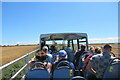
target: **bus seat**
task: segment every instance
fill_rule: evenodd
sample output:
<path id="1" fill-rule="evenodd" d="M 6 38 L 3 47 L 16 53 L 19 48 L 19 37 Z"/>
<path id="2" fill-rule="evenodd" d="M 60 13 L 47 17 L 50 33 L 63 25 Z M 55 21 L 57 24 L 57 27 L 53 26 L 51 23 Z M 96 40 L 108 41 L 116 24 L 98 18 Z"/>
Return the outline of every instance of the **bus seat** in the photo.
<path id="1" fill-rule="evenodd" d="M 53 80 L 62 79 L 68 79 L 68 80 L 73 77 L 73 69 L 65 68 L 60 68 L 62 69 L 58 69 L 54 71 L 53 76 Z"/>
<path id="2" fill-rule="evenodd" d="M 76 76 L 74 77 L 73 77 L 69 80 L 86 80 L 84 77 L 80 76 Z"/>
<path id="3" fill-rule="evenodd" d="M 28 72 L 26 76 L 27 79 L 25 80 L 31 80 L 38 79 L 42 79 L 40 80 L 45 79 L 50 80 L 50 73 L 46 70 L 34 70 L 29 72 Z"/>
<path id="4" fill-rule="evenodd" d="M 120 58 L 116 58 L 112 60 L 109 65 L 106 69 L 106 71 L 105 71 L 103 79 L 106 80 L 110 78 L 113 79 L 117 79 L 118 80 L 119 79 L 120 80 L 120 71 L 119 73 L 120 67 Z M 114 61 L 117 59 L 118 59 L 118 61 Z"/>
<path id="5" fill-rule="evenodd" d="M 68 80 L 74 76 L 74 70 L 70 67 L 70 63 L 67 61 L 61 61 L 55 68 L 54 72 L 53 73 L 53 80 L 56 80 L 61 79 L 59 80 L 63 79 Z M 63 63 L 65 63 L 63 62 L 67 63 L 67 66 L 58 66 L 61 65 Z"/>
<path id="6" fill-rule="evenodd" d="M 42 64 L 44 63 L 39 62 L 35 62 L 30 70 L 26 75 L 26 80 L 30 80 L 39 79 L 43 79 L 50 80 L 51 76 L 48 70 L 47 70 L 45 65 Z M 38 65 L 42 65 L 42 67 L 40 66 Z"/>

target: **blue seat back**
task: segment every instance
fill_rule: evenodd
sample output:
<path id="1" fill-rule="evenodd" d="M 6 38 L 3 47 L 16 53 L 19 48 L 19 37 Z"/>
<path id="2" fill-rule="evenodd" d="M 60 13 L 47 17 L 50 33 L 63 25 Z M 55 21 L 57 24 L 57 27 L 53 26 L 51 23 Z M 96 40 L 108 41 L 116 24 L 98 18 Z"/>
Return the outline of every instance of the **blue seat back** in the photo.
<path id="1" fill-rule="evenodd" d="M 70 62 L 66 61 L 61 61 L 61 62 L 57 64 L 54 71 L 53 72 L 53 80 L 62 79 L 60 78 L 64 79 L 67 79 L 68 80 L 74 76 L 74 71 L 70 65 Z M 65 64 L 65 66 L 60 66 L 61 64 Z"/>
<path id="2" fill-rule="evenodd" d="M 41 62 L 35 62 L 32 66 L 28 73 L 26 75 L 26 80 L 30 80 L 39 79 L 45 79 L 50 80 L 51 76 L 45 65 Z"/>
<path id="3" fill-rule="evenodd" d="M 64 78 L 64 79 L 68 79 L 68 80 L 74 76 L 73 69 L 67 68 L 61 68 L 63 69 L 58 69 L 54 71 L 53 76 L 53 80 L 55 80 L 59 78 L 59 79 Z"/>
<path id="4" fill-rule="evenodd" d="M 46 70 L 34 70 L 29 72 L 28 72 L 26 76 L 26 78 L 30 80 L 36 79 L 40 79 L 43 80 L 41 79 L 46 79 L 50 80 L 50 73 Z"/>
<path id="5" fill-rule="evenodd" d="M 108 78 L 117 79 L 119 78 L 120 80 L 120 71 L 119 73 L 120 67 L 120 61 L 112 61 L 108 67 L 107 66 L 106 70 L 104 74 L 104 78 L 103 76 L 104 80 L 107 80 Z M 118 58 L 117 57 L 117 59 L 118 59 Z M 115 60 L 115 59 L 114 58 L 114 60 Z M 119 60 L 120 60 L 120 59 L 119 58 Z"/>

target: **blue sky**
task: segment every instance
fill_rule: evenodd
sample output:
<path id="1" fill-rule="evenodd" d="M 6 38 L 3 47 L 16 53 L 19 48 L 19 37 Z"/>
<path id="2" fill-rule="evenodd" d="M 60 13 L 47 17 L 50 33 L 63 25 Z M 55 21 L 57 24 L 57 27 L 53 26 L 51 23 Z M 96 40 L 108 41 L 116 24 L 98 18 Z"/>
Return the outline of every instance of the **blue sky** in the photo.
<path id="1" fill-rule="evenodd" d="M 2 42 L 4 43 L 8 43 L 27 42 L 34 42 L 39 41 L 39 38 L 40 34 L 51 33 L 62 33 L 69 32 L 69 33 L 73 32 L 86 33 L 88 34 L 90 40 L 101 39 L 111 39 L 118 37 L 118 3 L 116 2 L 3 2 L 2 5 Z"/>

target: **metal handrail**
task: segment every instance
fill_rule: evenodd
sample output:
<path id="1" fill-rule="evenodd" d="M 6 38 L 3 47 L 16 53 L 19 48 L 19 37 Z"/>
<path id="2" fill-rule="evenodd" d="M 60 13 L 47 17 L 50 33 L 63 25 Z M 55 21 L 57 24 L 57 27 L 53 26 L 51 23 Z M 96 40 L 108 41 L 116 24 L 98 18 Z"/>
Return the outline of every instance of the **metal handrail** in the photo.
<path id="1" fill-rule="evenodd" d="M 11 80 L 15 78 L 18 74 L 26 68 L 26 69 L 26 73 L 28 69 L 25 67 L 27 67 L 29 63 L 28 60 L 29 55 L 39 50 L 39 48 L 35 50 L 30 52 L 31 53 L 28 53 L 25 55 L 13 61 L 11 61 L 11 62 L 0 67 L 0 71 L 1 70 L 16 62 L 17 62 L 22 59 L 26 57 L 26 64 L 21 68 L 20 69 L 20 70 L 15 73 L 10 79 Z"/>
<path id="2" fill-rule="evenodd" d="M 22 59 L 35 52 L 40 49 L 37 49 L 33 51 L 29 53 L 28 53 L 25 55 L 21 57 L 16 59 L 16 60 L 10 62 L 0 67 L 0 71 L 1 70 L 5 68 L 14 63 Z"/>
<path id="3" fill-rule="evenodd" d="M 14 79 L 23 69 L 24 71 L 24 68 L 26 68 L 28 64 L 25 64 L 21 69 L 10 78 L 10 80 Z"/>

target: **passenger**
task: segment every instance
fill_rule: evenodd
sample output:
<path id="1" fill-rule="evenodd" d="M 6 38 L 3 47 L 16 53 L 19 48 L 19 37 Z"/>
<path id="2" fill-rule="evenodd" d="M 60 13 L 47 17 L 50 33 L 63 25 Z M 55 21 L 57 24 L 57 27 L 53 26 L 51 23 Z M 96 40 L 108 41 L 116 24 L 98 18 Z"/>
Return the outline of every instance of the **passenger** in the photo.
<path id="1" fill-rule="evenodd" d="M 46 44 L 44 45 L 48 47 L 48 53 L 50 49 L 49 47 L 50 46 Z"/>
<path id="2" fill-rule="evenodd" d="M 82 57 L 83 64 L 84 63 L 86 63 L 86 60 L 85 62 L 86 58 L 90 55 L 90 52 L 88 51 L 84 51 Z"/>
<path id="3" fill-rule="evenodd" d="M 60 50 L 59 53 L 58 57 L 57 55 L 57 60 L 54 62 L 53 69 L 57 66 L 56 65 L 62 61 L 67 61 L 67 56 L 68 58 L 66 51 L 64 50 Z M 70 65 L 73 70 L 74 68 L 74 64 L 70 62 Z M 63 66 L 65 65 L 64 63 Z"/>
<path id="4" fill-rule="evenodd" d="M 69 44 L 68 46 L 65 50 L 69 52 L 69 51 L 73 51 L 70 46 Z"/>
<path id="5" fill-rule="evenodd" d="M 93 46 L 92 46 L 89 48 L 90 54 L 94 55 L 95 54 L 95 50 Z"/>
<path id="6" fill-rule="evenodd" d="M 94 55 L 87 51 L 83 52 L 85 53 L 85 55 L 82 59 L 82 60 L 84 64 L 83 69 L 84 77 L 88 79 L 89 80 L 89 79 L 92 80 L 90 79 L 95 80 L 93 79 L 97 77 L 94 76 L 96 75 L 90 72 L 86 69 L 88 65 L 90 58 Z"/>
<path id="7" fill-rule="evenodd" d="M 109 64 L 109 63 L 114 57 L 110 55 L 112 48 L 109 44 L 105 44 L 103 48 L 103 53 L 99 54 L 97 54 L 91 57 L 87 67 L 87 71 L 88 70 L 96 75 L 97 79 L 101 79 L 100 80 L 102 79 L 106 68 Z"/>
<path id="8" fill-rule="evenodd" d="M 51 71 L 52 67 L 52 64 L 46 61 L 47 57 L 47 55 L 44 51 L 40 50 L 38 50 L 36 54 L 35 53 L 35 57 L 33 61 L 32 59 L 30 63 L 30 68 L 35 69 L 31 67 L 33 66 L 32 65 L 36 62 L 42 62 L 46 67 L 48 71 Z M 42 65 L 38 67 L 44 67 Z"/>
<path id="9" fill-rule="evenodd" d="M 52 45 L 51 44 L 50 50 L 51 50 L 50 54 L 56 53 L 57 51 L 57 50 L 56 46 Z"/>
<path id="10" fill-rule="evenodd" d="M 100 54 L 102 52 L 100 47 L 95 47 L 95 54 Z"/>
<path id="11" fill-rule="evenodd" d="M 42 50 L 47 54 L 47 61 L 51 63 L 52 63 L 52 55 L 48 52 L 49 50 L 47 46 L 43 46 Z"/>
<path id="12" fill-rule="evenodd" d="M 85 51 L 85 46 L 83 45 L 81 45 L 81 50 L 75 53 L 75 58 L 74 63 L 76 68 L 79 67 L 79 62 L 80 57 L 82 56 L 84 51 Z M 81 64 L 80 65 L 81 66 L 82 66 L 82 61 L 80 61 Z M 81 67 L 79 68 L 83 68 Z"/>
<path id="13" fill-rule="evenodd" d="M 68 61 L 73 62 L 74 62 L 74 51 L 70 46 L 69 44 L 65 50 L 67 52 L 68 56 Z"/>
<path id="14" fill-rule="evenodd" d="M 51 45 L 50 49 L 50 53 L 52 56 L 52 62 L 53 64 L 56 59 L 56 57 L 58 54 L 57 50 L 55 45 Z"/>

